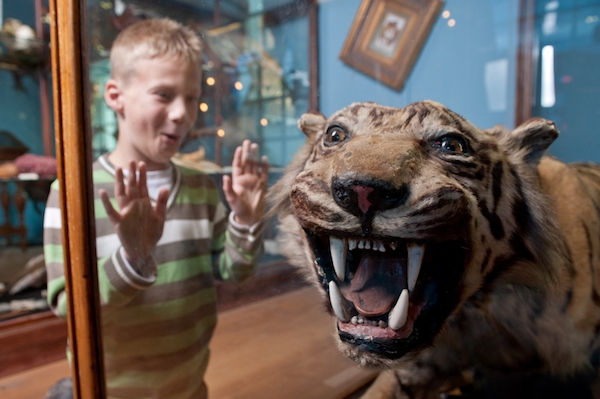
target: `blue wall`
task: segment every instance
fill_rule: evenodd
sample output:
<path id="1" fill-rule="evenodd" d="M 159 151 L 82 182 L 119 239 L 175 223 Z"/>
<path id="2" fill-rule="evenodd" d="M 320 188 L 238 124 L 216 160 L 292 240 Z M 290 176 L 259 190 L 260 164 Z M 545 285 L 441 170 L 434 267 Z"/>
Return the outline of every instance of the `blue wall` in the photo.
<path id="1" fill-rule="evenodd" d="M 31 153 L 43 155 L 42 125 L 41 127 L 39 89 L 37 77 L 30 75 L 22 75 L 21 80 L 25 90 L 17 90 L 13 74 L 9 71 L 0 69 L 0 130 L 7 130 L 12 133 L 28 147 Z M 15 18 L 34 28 L 35 24 L 35 13 L 33 0 L 25 1 L 4 1 L 3 18 Z"/>
<path id="2" fill-rule="evenodd" d="M 450 18 L 456 19 L 456 25 L 451 29 L 446 19 L 440 14 L 403 89 L 396 91 L 341 62 L 339 56 L 361 0 L 331 0 L 320 2 L 319 39 L 320 75 L 320 109 L 326 116 L 354 101 L 373 101 L 388 105 L 402 107 L 413 101 L 432 99 L 443 103 L 484 129 L 500 123 L 512 129 L 515 123 L 516 53 L 519 45 L 518 28 L 519 0 L 446 0 L 443 9 L 450 11 Z M 595 100 L 600 93 L 600 0 L 587 0 L 579 2 L 558 2 L 550 0 L 537 0 L 535 38 L 540 50 L 543 45 L 553 45 L 555 49 L 554 69 L 555 75 L 553 84 L 556 91 L 556 104 L 548 108 L 540 107 L 540 64 L 532 66 L 538 81 L 533 82 L 534 96 L 532 114 L 556 121 L 560 131 L 560 138 L 549 148 L 549 153 L 566 162 L 583 161 L 600 162 L 600 135 L 596 132 L 600 120 L 600 110 Z"/>
<path id="3" fill-rule="evenodd" d="M 339 56 L 361 0 L 331 0 L 320 2 L 319 15 L 320 101 L 321 112 L 327 115 L 355 101 L 375 101 L 386 105 L 402 107 L 411 102 L 426 99 L 438 100 L 467 118 L 480 127 L 487 128 L 499 123 L 509 126 L 514 125 L 515 66 L 516 60 L 518 0 L 506 0 L 485 1 L 477 0 L 446 0 L 443 10 L 449 10 L 456 23 L 452 29 L 440 14 L 403 89 L 398 92 L 341 62 Z M 491 72 L 497 88 L 486 88 L 486 68 L 491 68 L 495 65 L 504 70 L 505 80 L 496 72 Z"/>
<path id="4" fill-rule="evenodd" d="M 10 71 L 0 69 L 0 130 L 6 130 L 12 133 L 29 148 L 29 152 L 40 155 L 44 155 L 41 120 L 40 115 L 40 103 L 39 88 L 37 77 L 33 75 L 22 75 L 20 79 L 24 89 L 17 89 L 13 75 Z M 27 201 L 25 209 L 25 223 L 27 227 L 27 241 L 31 244 L 42 244 L 42 225 L 44 204 L 40 203 L 35 204 L 31 201 Z M 33 0 L 10 0 L 3 2 L 3 19 L 15 18 L 35 29 L 35 12 Z M 17 225 L 18 219 L 15 211 L 11 216 L 11 222 Z M 0 211 L 0 223 L 4 222 L 5 216 Z M 18 242 L 15 236 L 13 243 Z M 15 190 L 11 185 L 10 189 Z"/>

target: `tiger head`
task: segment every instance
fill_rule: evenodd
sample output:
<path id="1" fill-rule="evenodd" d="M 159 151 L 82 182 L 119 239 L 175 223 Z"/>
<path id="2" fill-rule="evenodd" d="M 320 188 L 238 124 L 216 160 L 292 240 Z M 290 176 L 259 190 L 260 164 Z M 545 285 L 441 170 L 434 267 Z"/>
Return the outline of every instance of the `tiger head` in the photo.
<path id="1" fill-rule="evenodd" d="M 337 320 L 336 327 L 340 342 L 348 355 L 365 364 L 381 364 L 412 356 L 432 344 L 451 316 L 473 293 L 495 284 L 496 271 L 506 262 L 536 262 L 547 256 L 546 219 L 537 197 L 535 168 L 544 151 L 559 134 L 553 123 L 542 119 L 532 120 L 510 132 L 500 128 L 481 130 L 440 104 L 425 100 L 400 109 L 369 103 L 355 103 L 333 114 L 329 119 L 317 114 L 304 114 L 298 125 L 307 137 L 307 142 L 270 193 L 271 201 L 279 217 L 284 250 L 292 262 L 307 271 L 310 279 L 319 286 Z"/>

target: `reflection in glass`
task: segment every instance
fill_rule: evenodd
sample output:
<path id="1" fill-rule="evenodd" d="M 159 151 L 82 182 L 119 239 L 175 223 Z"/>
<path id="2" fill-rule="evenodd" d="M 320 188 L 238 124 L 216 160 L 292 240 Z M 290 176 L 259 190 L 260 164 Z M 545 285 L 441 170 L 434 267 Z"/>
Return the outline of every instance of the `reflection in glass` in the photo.
<path id="1" fill-rule="evenodd" d="M 296 121 L 309 107 L 308 2 L 218 2 L 214 3 L 198 2 L 90 1 L 87 5 L 88 58 L 92 144 L 95 158 L 117 149 L 117 119 L 105 103 L 105 86 L 110 76 L 108 55 L 111 43 L 120 31 L 134 22 L 152 17 L 171 17 L 182 22 L 196 31 L 203 41 L 203 63 L 202 96 L 196 105 L 199 115 L 180 151 L 173 159 L 174 163 L 211 174 L 220 188 L 221 174 L 228 173 L 234 149 L 246 138 L 256 142 L 274 166 L 284 166 L 303 141 L 303 135 L 296 127 Z M 150 289 L 136 296 L 129 303 L 133 308 L 121 308 L 108 303 L 102 310 L 104 358 L 109 393 L 140 395 L 155 386 L 137 383 L 151 373 L 161 373 L 160 390 L 205 390 L 201 376 L 206 368 L 207 351 L 204 347 L 215 326 L 214 291 L 210 265 L 206 267 L 210 251 L 219 248 L 217 232 L 224 235 L 224 208 L 211 202 L 209 206 L 195 195 L 210 192 L 212 202 L 218 194 L 199 174 L 178 170 L 172 191 L 176 196 L 168 207 L 165 229 L 155 254 L 162 257 L 154 293 L 177 292 L 178 298 L 167 295 L 158 306 L 154 299 L 148 299 L 149 305 L 142 301 L 151 296 Z M 106 296 L 108 281 L 127 280 L 124 272 L 116 278 L 113 268 L 103 267 L 104 261 L 114 250 L 113 246 L 102 245 L 111 230 L 100 202 L 95 202 L 100 287 L 102 299 Z M 290 282 L 291 267 L 283 262 L 272 240 L 274 232 L 269 230 L 266 234 L 266 253 L 255 274 L 269 273 L 286 278 L 287 289 L 298 285 L 298 279 Z M 112 184 L 113 174 L 102 156 L 99 162 L 105 167 L 94 169 L 94 184 Z M 244 248 L 242 242 L 253 242 L 252 251 L 256 250 L 255 240 L 232 234 L 226 248 Z M 235 263 L 250 262 L 254 253 L 244 249 Z M 261 296 L 268 289 L 275 293 L 279 288 L 264 288 L 255 282 L 254 294 Z M 218 283 L 216 291 L 221 298 L 234 289 Z M 227 279 L 228 268 L 219 264 L 214 275 Z M 143 346 L 151 342 L 147 361 L 141 362 Z M 193 308 L 196 315 L 186 307 L 192 299 L 206 306 Z M 169 347 L 169 353 L 164 355 L 158 341 Z M 140 325 L 146 336 L 131 333 Z M 199 376 L 194 385 L 188 384 L 191 374 Z M 179 258 L 165 260 L 165 252 Z M 163 318 L 157 308 L 168 310 Z M 201 230 L 205 237 L 191 235 Z M 194 330 L 186 324 L 193 318 Z M 167 365 L 156 358 L 168 358 Z M 220 263 L 227 265 L 233 256 Z M 190 273 L 185 278 L 176 273 Z M 234 281 L 240 278 L 239 274 L 232 277 Z"/>
<path id="2" fill-rule="evenodd" d="M 178 2 L 136 1 L 115 3 L 90 0 L 88 4 L 90 48 L 90 75 L 92 91 L 91 112 L 94 152 L 96 156 L 113 149 L 116 144 L 116 118 L 103 101 L 103 88 L 109 76 L 108 58 L 109 46 L 121 27 L 135 20 L 155 16 L 169 16 L 192 26 L 202 37 L 204 44 L 204 78 L 198 120 L 180 152 L 202 154 L 205 161 L 214 163 L 215 168 L 229 164 L 235 148 L 245 137 L 259 143 L 273 166 L 285 166 L 303 141 L 303 135 L 296 127 L 296 121 L 300 115 L 308 110 L 309 78 L 308 1 L 258 1 Z"/>

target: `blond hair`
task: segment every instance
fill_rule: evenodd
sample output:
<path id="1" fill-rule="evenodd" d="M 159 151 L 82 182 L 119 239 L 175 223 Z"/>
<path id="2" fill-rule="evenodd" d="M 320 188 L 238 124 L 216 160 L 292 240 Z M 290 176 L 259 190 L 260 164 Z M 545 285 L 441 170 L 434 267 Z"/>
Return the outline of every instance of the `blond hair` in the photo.
<path id="1" fill-rule="evenodd" d="M 143 20 L 130 25 L 119 34 L 113 43 L 110 54 L 111 76 L 113 78 L 126 80 L 135 69 L 135 61 L 139 59 L 149 59 L 166 56 L 177 58 L 201 68 L 202 54 L 202 43 L 198 35 L 191 29 L 173 20 L 166 18 Z"/>

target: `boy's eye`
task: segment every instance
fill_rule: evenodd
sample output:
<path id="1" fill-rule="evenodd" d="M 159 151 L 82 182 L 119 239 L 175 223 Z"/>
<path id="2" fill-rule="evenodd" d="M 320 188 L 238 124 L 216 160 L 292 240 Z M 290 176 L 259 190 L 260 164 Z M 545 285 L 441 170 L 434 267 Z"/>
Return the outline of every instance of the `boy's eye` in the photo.
<path id="1" fill-rule="evenodd" d="M 167 100 L 171 98 L 170 94 L 166 92 L 162 91 L 157 91 L 159 92 L 155 92 L 155 95 L 159 97 L 160 99 Z"/>

